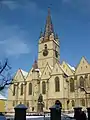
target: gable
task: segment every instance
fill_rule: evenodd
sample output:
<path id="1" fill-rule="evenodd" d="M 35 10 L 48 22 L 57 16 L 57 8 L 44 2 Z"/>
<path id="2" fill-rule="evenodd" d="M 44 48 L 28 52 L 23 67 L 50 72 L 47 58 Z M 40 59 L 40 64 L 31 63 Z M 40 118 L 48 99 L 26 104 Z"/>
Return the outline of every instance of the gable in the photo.
<path id="1" fill-rule="evenodd" d="M 26 81 L 28 81 L 32 80 L 32 74 L 33 66 L 28 73 L 27 78 L 26 76 Z"/>
<path id="2" fill-rule="evenodd" d="M 73 75 L 74 72 L 72 68 L 71 70 L 71 66 L 67 63 L 64 61 L 63 61 L 61 65 L 61 66 L 63 70 L 68 76 Z"/>
<path id="3" fill-rule="evenodd" d="M 63 74 L 63 71 L 60 65 L 61 64 L 56 63 L 52 71 L 51 75 L 62 74 Z"/>
<path id="4" fill-rule="evenodd" d="M 25 79 L 27 77 L 28 73 L 29 72 L 23 71 L 25 70 L 20 69 Z"/>
<path id="5" fill-rule="evenodd" d="M 51 70 L 51 69 L 48 63 L 47 63 L 45 68 L 42 74 L 41 79 L 46 79 L 50 78 Z"/>
<path id="6" fill-rule="evenodd" d="M 13 82 L 17 82 L 24 81 L 24 79 L 23 74 L 22 74 L 20 69 L 19 68 L 15 75 L 13 79 Z"/>
<path id="7" fill-rule="evenodd" d="M 78 65 L 75 72 L 75 75 L 88 73 L 90 72 L 90 66 L 86 59 L 83 57 L 82 57 L 79 64 Z"/>

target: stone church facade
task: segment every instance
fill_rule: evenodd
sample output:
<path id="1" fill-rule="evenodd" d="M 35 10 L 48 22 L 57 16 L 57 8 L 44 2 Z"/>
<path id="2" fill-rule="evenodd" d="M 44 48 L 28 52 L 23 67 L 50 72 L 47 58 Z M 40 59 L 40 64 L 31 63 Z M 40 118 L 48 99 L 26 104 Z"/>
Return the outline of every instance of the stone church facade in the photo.
<path id="1" fill-rule="evenodd" d="M 15 84 L 10 85 L 8 91 L 8 99 L 7 108 L 8 112 L 15 110 L 13 109 L 17 104 L 21 103 L 25 104 L 28 108 L 28 111 L 31 112 L 33 111 L 36 112 L 38 108 L 38 100 L 40 93 L 43 97 L 44 111 L 48 111 L 50 107 L 54 104 L 57 99 L 62 103 L 62 109 L 65 110 L 71 110 L 76 106 L 81 106 L 84 108 L 90 105 L 90 65 L 86 59 L 84 58 L 86 57 L 82 57 L 78 65 L 74 68 L 64 61 L 61 64 L 60 61 L 60 45 L 58 36 L 54 31 L 50 13 L 50 11 L 49 9 L 47 18 L 46 20 L 45 31 L 40 33 L 40 36 L 38 44 L 38 58 L 36 62 L 36 59 L 32 67 L 28 73 L 22 70 L 23 69 L 18 69 L 13 79 L 13 83 Z"/>

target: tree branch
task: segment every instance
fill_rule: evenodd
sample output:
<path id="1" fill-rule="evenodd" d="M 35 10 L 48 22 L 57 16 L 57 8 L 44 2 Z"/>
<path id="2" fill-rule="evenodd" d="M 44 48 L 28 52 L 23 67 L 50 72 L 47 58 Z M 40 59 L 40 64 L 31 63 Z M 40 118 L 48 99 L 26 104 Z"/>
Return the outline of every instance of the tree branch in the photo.
<path id="1" fill-rule="evenodd" d="M 5 86 L 7 86 L 11 84 L 13 84 L 11 80 L 11 76 L 9 79 L 9 73 L 8 75 L 7 66 L 9 70 L 10 69 L 12 68 L 8 65 L 8 60 L 6 60 L 3 66 L 1 64 L 2 67 L 0 69 L 0 76 L 3 77 L 2 80 L 2 82 L 0 86 L 0 91 L 4 90 Z M 3 71 L 6 71 L 7 74 L 3 73 Z"/>

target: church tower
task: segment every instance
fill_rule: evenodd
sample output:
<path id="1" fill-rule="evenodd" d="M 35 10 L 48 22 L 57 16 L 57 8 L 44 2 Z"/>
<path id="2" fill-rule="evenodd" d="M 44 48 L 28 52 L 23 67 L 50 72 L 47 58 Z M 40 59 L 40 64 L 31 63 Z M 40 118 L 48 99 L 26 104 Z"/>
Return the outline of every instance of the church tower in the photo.
<path id="1" fill-rule="evenodd" d="M 50 9 L 48 9 L 48 13 L 46 21 L 46 23 L 45 28 L 43 33 L 41 30 L 40 37 L 38 47 L 38 66 L 41 71 L 42 72 L 45 67 L 47 63 L 52 67 L 54 67 L 55 63 L 60 61 L 60 49 L 58 36 L 59 35 L 55 34 L 52 22 L 50 13 Z"/>

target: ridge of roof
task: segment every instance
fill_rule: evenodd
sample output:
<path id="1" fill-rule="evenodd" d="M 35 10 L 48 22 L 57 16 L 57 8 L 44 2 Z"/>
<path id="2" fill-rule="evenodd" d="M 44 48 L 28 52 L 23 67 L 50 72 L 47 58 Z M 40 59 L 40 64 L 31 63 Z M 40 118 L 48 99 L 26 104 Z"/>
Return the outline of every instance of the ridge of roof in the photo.
<path id="1" fill-rule="evenodd" d="M 71 70 L 75 71 L 75 67 L 71 66 L 70 64 L 66 63 Z"/>
<path id="2" fill-rule="evenodd" d="M 25 71 L 21 69 L 20 69 L 24 77 L 26 77 L 28 74 L 29 73 Z"/>

